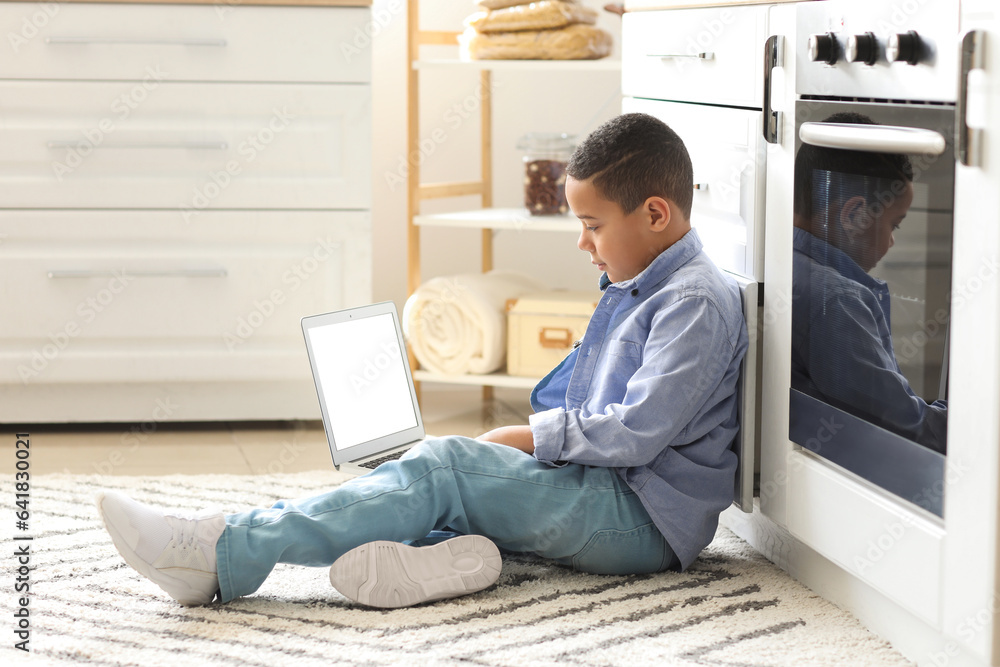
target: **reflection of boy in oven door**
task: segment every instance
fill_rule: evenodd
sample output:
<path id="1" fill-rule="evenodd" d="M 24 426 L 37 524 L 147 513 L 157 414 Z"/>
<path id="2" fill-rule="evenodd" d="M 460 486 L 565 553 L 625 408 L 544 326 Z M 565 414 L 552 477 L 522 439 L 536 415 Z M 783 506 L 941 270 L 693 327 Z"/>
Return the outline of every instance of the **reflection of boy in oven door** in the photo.
<path id="1" fill-rule="evenodd" d="M 945 452 L 947 408 L 945 400 L 928 403 L 913 392 L 896 359 L 891 336 L 889 291 L 885 282 L 868 275 L 894 244 L 894 237 L 913 201 L 913 169 L 905 155 L 823 148 L 804 144 L 796 155 L 793 244 L 792 385 L 796 389 L 938 451 Z M 840 113 L 823 122 L 875 124 L 872 120 L 860 114 Z"/>

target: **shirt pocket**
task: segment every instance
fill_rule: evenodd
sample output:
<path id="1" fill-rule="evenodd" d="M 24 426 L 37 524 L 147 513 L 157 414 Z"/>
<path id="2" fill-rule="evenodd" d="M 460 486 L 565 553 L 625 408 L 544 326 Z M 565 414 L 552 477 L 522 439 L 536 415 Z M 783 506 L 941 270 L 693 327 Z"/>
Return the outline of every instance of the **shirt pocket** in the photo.
<path id="1" fill-rule="evenodd" d="M 605 351 L 601 372 L 604 378 L 615 378 L 621 381 L 626 381 L 635 374 L 642 362 L 642 346 L 635 342 L 617 339 L 611 339 L 606 342 Z"/>
<path id="2" fill-rule="evenodd" d="M 608 354 L 614 356 L 632 360 L 637 364 L 641 363 L 642 350 L 642 346 L 638 343 L 630 341 L 617 339 L 612 339 L 607 342 L 607 350 Z"/>

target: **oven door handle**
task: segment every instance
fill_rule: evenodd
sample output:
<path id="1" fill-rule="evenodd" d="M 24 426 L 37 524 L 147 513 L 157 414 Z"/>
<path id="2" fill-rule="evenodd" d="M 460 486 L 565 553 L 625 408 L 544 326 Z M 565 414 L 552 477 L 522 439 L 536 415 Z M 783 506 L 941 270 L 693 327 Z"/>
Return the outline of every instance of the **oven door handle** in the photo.
<path id="1" fill-rule="evenodd" d="M 903 153 L 927 155 L 940 155 L 944 153 L 947 142 L 941 134 L 932 130 L 918 128 L 895 126 L 839 123 L 807 122 L 800 126 L 799 137 L 804 142 L 815 146 L 849 150 L 884 153 Z"/>

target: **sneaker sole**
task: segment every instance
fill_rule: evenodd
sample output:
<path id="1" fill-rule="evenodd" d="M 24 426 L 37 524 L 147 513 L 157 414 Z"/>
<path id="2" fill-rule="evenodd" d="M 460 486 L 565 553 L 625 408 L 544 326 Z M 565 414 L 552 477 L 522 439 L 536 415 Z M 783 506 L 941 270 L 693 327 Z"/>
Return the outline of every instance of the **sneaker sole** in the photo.
<path id="1" fill-rule="evenodd" d="M 347 598 L 365 605 L 382 608 L 397 608 L 464 595 L 482 590 L 494 584 L 499 577 L 501 569 L 501 559 L 499 551 L 492 541 L 479 535 L 463 535 L 431 546 L 417 547 L 389 541 L 377 541 L 362 545 L 346 553 L 333 564 L 330 570 L 330 580 L 333 587 Z"/>
<path id="2" fill-rule="evenodd" d="M 129 540 L 117 530 L 113 524 L 107 520 L 103 503 L 107 494 L 100 491 L 95 499 L 102 522 L 118 552 L 129 566 L 161 588 L 183 606 L 197 606 L 209 604 L 214 600 L 215 594 L 208 595 L 195 589 L 183 580 L 169 575 L 169 568 L 159 569 L 154 567 L 136 554 L 129 544 Z M 184 570 L 185 573 L 197 575 L 203 574 L 193 570 Z"/>

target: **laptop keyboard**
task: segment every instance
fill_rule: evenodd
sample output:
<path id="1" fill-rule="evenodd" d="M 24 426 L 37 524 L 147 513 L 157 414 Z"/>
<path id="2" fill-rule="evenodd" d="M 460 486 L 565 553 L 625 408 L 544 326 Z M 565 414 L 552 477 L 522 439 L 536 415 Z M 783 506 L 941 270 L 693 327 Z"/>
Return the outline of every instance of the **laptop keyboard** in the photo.
<path id="1" fill-rule="evenodd" d="M 398 459 L 409 450 L 400 450 L 390 454 L 358 464 L 359 467 L 373 469 L 385 462 Z"/>

